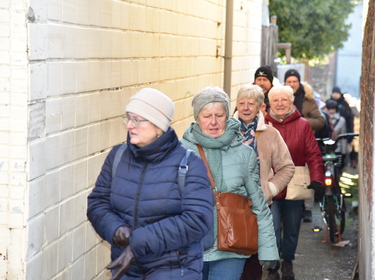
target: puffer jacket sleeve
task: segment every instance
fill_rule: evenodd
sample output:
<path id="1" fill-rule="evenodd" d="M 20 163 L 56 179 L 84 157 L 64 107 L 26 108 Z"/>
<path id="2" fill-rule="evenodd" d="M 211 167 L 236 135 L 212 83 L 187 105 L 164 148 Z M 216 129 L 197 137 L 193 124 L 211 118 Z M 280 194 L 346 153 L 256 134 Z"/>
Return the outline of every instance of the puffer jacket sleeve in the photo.
<path id="1" fill-rule="evenodd" d="M 174 250 L 185 246 L 194 242 L 198 242 L 207 234 L 213 223 L 213 195 L 207 175 L 207 170 L 202 160 L 192 153 L 189 157 L 188 162 L 188 170 L 186 174 L 185 185 L 182 194 L 182 213 L 179 215 L 174 215 L 143 227 L 138 228 L 133 231 L 130 238 L 130 245 L 134 254 L 137 258 L 150 253 L 156 253 Z"/>
<path id="2" fill-rule="evenodd" d="M 309 127 L 305 125 L 304 133 L 305 137 L 303 138 L 305 141 L 305 154 L 304 156 L 310 172 L 310 178 L 311 182 L 314 181 L 324 182 L 323 165 L 322 156 L 318 145 L 313 132 Z"/>
<path id="3" fill-rule="evenodd" d="M 115 155 L 117 150 L 118 150 L 119 146 L 115 146 L 110 152 L 106 158 L 91 194 L 88 197 L 88 203 L 87 216 L 91 223 L 94 228 L 101 238 L 107 241 L 113 246 L 113 237 L 115 232 L 118 227 L 125 224 L 122 218 L 117 214 L 113 210 L 110 203 L 110 199 L 112 176 L 112 167 Z"/>
<path id="4" fill-rule="evenodd" d="M 249 197 L 252 202 L 252 209 L 257 216 L 258 224 L 258 250 L 259 260 L 279 260 L 279 256 L 276 241 L 274 230 L 273 221 L 270 209 L 266 201 L 266 199 L 260 186 L 259 177 L 259 168 L 258 166 L 255 152 L 251 148 L 251 155 L 248 161 L 249 176 L 245 184 Z"/>

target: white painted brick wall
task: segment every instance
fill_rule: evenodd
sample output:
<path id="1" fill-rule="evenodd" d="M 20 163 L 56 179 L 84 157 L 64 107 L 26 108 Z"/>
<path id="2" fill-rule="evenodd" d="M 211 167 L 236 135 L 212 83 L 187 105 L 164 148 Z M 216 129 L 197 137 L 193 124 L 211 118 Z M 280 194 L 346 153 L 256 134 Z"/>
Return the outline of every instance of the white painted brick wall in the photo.
<path id="1" fill-rule="evenodd" d="M 25 24 L 24 1 L 1 1 L 0 6 L 0 109 L 0 203 L 0 279 L 21 279 L 25 272 L 23 260 L 26 252 L 25 243 L 25 232 L 24 228 L 27 210 L 26 197 L 27 176 L 25 163 L 27 159 L 26 147 L 27 139 L 27 102 L 28 72 L 26 55 L 27 41 L 27 29 Z"/>
<path id="2" fill-rule="evenodd" d="M 128 0 L 24 0 L 20 1 L 2 0 L 0 4 L 0 231 L 0 253 L 7 258 L 0 260 L 0 279 L 109 279 L 109 273 L 105 268 L 111 256 L 108 243 L 101 241 L 86 218 L 87 199 L 110 148 L 126 139 L 126 130 L 121 117 L 131 95 L 145 86 L 156 87 L 175 101 L 176 110 L 172 125 L 180 137 L 193 120 L 191 102 L 193 95 L 207 85 L 223 86 L 225 13 L 225 0 L 164 1 Z M 232 83 L 232 104 L 240 86 L 253 81 L 253 74 L 260 60 L 261 20 L 262 0 L 235 1 Z M 30 7 L 35 19 L 24 24 Z"/>

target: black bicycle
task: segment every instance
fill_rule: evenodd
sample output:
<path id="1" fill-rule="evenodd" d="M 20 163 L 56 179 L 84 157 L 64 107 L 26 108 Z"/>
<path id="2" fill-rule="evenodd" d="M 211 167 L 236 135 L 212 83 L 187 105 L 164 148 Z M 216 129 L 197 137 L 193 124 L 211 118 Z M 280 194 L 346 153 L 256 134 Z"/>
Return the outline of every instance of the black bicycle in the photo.
<path id="1" fill-rule="evenodd" d="M 321 202 L 320 205 L 323 221 L 326 227 L 326 239 L 322 242 L 327 242 L 327 233 L 329 233 L 329 238 L 331 243 L 336 243 L 336 239 L 342 242 L 341 235 L 343 234 L 345 227 L 345 217 L 346 207 L 344 198 L 346 197 L 342 192 L 339 183 L 340 178 L 344 165 L 342 158 L 341 153 L 334 153 L 340 140 L 359 136 L 359 133 L 346 133 L 338 136 L 336 140 L 316 138 L 316 139 L 322 151 L 324 166 L 324 181 L 325 193 Z"/>

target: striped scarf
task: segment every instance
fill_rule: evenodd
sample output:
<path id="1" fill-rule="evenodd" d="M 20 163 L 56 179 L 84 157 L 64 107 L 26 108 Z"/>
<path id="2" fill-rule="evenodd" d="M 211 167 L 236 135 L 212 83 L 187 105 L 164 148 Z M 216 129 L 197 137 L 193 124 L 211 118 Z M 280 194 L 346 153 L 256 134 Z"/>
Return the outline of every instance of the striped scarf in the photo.
<path id="1" fill-rule="evenodd" d="M 243 143 L 253 148 L 257 155 L 258 157 L 258 154 L 256 142 L 256 130 L 258 122 L 258 117 L 257 115 L 249 125 L 246 125 L 239 117 L 241 124 L 240 128 L 243 135 L 245 139 L 244 139 Z"/>

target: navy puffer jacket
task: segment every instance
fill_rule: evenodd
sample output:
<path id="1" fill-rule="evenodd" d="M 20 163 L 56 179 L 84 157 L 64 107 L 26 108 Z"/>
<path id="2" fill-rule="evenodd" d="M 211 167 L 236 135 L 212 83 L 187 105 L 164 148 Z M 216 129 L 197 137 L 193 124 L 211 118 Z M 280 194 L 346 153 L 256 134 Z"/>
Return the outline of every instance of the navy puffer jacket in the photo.
<path id="1" fill-rule="evenodd" d="M 168 131 L 152 143 L 139 149 L 128 141 L 128 146 L 119 163 L 115 177 L 112 181 L 112 165 L 118 146 L 114 147 L 110 152 L 105 161 L 95 186 L 88 198 L 87 216 L 98 234 L 112 245 L 111 252 L 112 260 L 116 259 L 125 248 L 114 248 L 112 239 L 117 228 L 122 225 L 126 225 L 132 228 L 130 239 L 130 247 L 136 258 L 136 262 L 122 279 L 144 278 L 151 279 L 174 279 L 183 275 L 185 279 L 200 279 L 203 262 L 202 258 L 203 250 L 201 239 L 208 233 L 213 221 L 213 201 L 211 188 L 207 176 L 206 168 L 202 160 L 192 152 L 187 160 L 188 170 L 186 176 L 185 186 L 181 196 L 177 182 L 178 170 L 181 160 L 186 153 L 186 149 L 180 144 L 174 130 L 170 127 Z"/>

